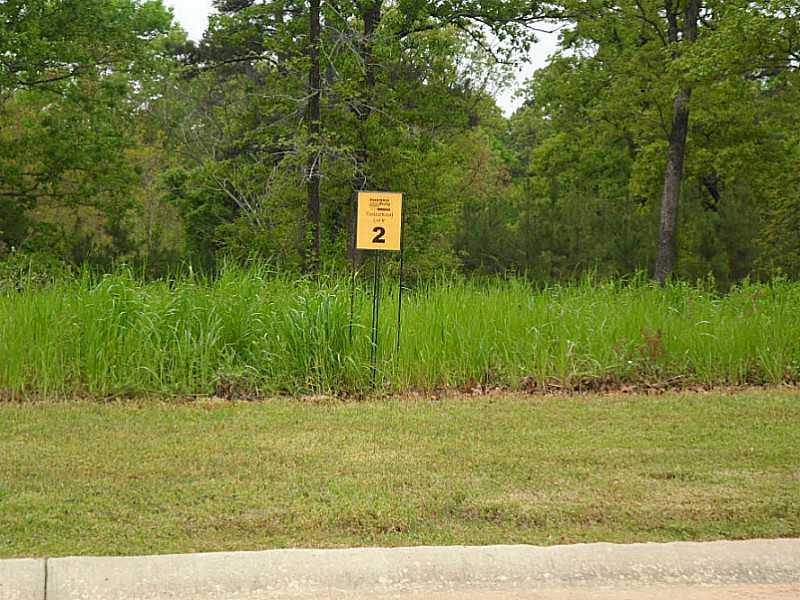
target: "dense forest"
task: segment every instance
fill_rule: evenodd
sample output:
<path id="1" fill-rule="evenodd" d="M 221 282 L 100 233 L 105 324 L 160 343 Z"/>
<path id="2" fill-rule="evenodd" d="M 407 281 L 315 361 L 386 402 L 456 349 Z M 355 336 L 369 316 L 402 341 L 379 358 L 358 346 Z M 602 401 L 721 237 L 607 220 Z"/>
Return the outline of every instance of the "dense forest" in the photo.
<path id="1" fill-rule="evenodd" d="M 225 261 L 267 260 L 276 270 L 292 273 L 345 270 L 351 257 L 353 191 L 367 189 L 402 191 L 408 195 L 406 242 L 408 268 L 417 276 L 441 271 L 486 274 L 515 272 L 543 282 L 568 280 L 588 270 L 607 276 L 645 271 L 660 280 L 712 278 L 723 287 L 745 278 L 800 277 L 800 0 L 563 0 L 545 3 L 526 0 L 217 0 L 206 34 L 199 42 L 189 41 L 160 0 L 3 0 L 0 9 L 0 269 L 50 271 L 86 265 L 101 270 L 127 263 L 155 277 L 180 267 L 213 271 Z M 559 30 L 559 49 L 544 68 L 529 74 L 522 108 L 506 118 L 492 95 L 510 82 L 539 34 Z"/>

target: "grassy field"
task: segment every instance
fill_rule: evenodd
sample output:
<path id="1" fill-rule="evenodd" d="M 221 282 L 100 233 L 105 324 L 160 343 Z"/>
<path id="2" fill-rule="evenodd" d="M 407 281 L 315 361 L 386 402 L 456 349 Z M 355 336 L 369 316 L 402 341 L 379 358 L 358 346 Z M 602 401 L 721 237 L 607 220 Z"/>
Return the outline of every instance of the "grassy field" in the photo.
<path id="1" fill-rule="evenodd" d="M 290 281 L 255 267 L 249 270 L 230 269 L 213 282 L 194 277 L 143 284 L 124 272 L 94 281 L 88 276 L 47 286 L 0 294 L 0 398 L 153 395 L 321 394 L 362 393 L 370 388 L 369 335 L 371 300 L 364 289 L 358 290 L 352 342 L 349 325 L 349 281 Z M 631 383 L 708 384 L 784 383 L 800 380 L 800 284 L 744 285 L 723 296 L 710 289 L 679 284 L 661 290 L 644 280 L 584 284 L 538 290 L 521 280 L 486 282 L 450 282 L 442 280 L 412 290 L 406 295 L 402 349 L 395 353 L 397 288 L 386 287 L 380 328 L 383 341 L 378 374 L 379 388 L 389 391 L 482 385 L 524 389 L 558 386 L 573 388 Z"/>
<path id="2" fill-rule="evenodd" d="M 256 403 L 200 402 L 180 405 L 160 402 L 0 405 L 0 557 L 81 554 L 101 555 L 305 547 L 384 545 L 664 541 L 799 536 L 800 527 L 800 394 L 762 390 L 737 395 L 691 394 L 658 396 L 513 397 L 454 398 L 442 401 L 404 400 L 317 404 L 285 400 Z"/>

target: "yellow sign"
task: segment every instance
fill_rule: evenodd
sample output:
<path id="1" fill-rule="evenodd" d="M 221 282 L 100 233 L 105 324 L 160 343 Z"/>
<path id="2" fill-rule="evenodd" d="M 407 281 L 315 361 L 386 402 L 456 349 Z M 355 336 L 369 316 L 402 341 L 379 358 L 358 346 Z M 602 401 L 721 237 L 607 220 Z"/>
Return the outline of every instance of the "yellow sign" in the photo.
<path id="1" fill-rule="evenodd" d="M 403 194 L 388 192 L 358 192 L 356 249 L 365 250 L 376 250 L 399 251 L 401 247 L 402 213 Z"/>

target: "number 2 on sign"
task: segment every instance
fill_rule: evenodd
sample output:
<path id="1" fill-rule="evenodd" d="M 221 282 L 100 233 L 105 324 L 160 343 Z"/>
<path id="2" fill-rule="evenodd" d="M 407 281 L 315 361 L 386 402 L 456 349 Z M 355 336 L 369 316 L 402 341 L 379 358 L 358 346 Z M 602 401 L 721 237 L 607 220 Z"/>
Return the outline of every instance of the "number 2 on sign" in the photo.
<path id="1" fill-rule="evenodd" d="M 385 228 L 381 227 L 375 227 L 372 232 L 378 234 L 373 238 L 372 243 L 385 244 L 386 242 L 385 236 L 386 232 Z"/>

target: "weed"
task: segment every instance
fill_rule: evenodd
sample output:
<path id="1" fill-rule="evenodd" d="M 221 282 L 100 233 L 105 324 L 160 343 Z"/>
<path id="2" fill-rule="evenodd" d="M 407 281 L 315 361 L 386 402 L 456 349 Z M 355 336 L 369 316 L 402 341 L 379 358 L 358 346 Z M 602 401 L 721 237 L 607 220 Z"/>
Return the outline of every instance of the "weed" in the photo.
<path id="1" fill-rule="evenodd" d="M 237 397 L 288 394 L 361 396 L 371 388 L 370 341 L 371 301 L 367 285 L 357 289 L 351 337 L 349 281 L 332 278 L 290 280 L 255 265 L 247 269 L 230 267 L 214 281 L 192 274 L 166 281 L 143 283 L 125 270 L 96 280 L 88 275 L 0 295 L 0 396 L 8 398 L 139 395 L 221 395 Z M 402 345 L 396 350 L 397 287 L 385 286 L 379 331 L 382 340 L 377 381 L 380 391 L 459 389 L 595 389 L 614 384 L 658 384 L 679 380 L 687 384 L 730 385 L 795 382 L 800 375 L 800 285 L 779 281 L 769 284 L 745 284 L 723 296 L 707 288 L 678 283 L 662 289 L 640 278 L 602 283 L 592 281 L 537 290 L 521 279 L 476 282 L 440 278 L 405 294 Z"/>

